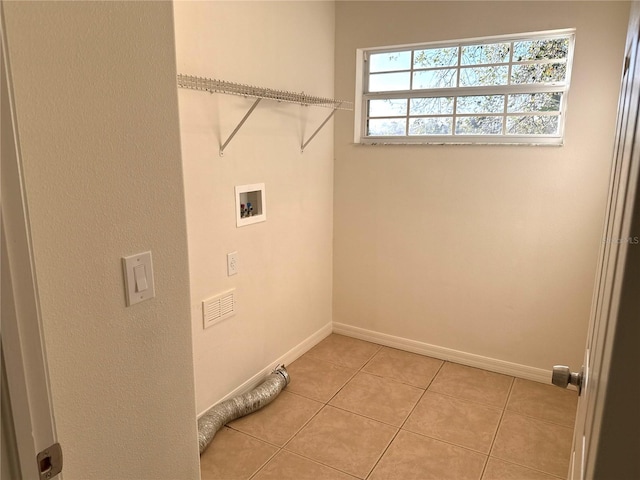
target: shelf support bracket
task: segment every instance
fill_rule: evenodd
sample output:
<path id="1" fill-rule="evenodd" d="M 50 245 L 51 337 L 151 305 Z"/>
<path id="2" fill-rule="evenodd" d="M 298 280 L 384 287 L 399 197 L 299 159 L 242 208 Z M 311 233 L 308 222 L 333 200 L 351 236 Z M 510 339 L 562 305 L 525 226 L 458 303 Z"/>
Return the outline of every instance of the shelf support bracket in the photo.
<path id="1" fill-rule="evenodd" d="M 221 157 L 224 156 L 224 150 L 229 143 L 252 113 L 263 98 L 257 98 L 256 100 L 233 131 L 224 143 L 220 146 L 219 154 Z"/>
<path id="2" fill-rule="evenodd" d="M 306 147 L 313 139 L 326 124 L 333 116 L 339 108 L 341 104 L 340 104 L 336 107 L 335 107 L 325 120 L 322 123 L 309 138 L 305 143 L 304 140 L 301 146 L 301 153 L 304 153 L 304 150 Z"/>

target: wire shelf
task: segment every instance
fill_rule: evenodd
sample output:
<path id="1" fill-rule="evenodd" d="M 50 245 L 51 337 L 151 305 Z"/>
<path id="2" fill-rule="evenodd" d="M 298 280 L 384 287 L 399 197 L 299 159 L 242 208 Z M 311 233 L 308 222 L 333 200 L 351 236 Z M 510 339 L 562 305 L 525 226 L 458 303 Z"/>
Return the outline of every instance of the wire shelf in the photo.
<path id="1" fill-rule="evenodd" d="M 301 153 L 333 116 L 337 110 L 353 110 L 353 103 L 329 98 L 308 95 L 303 92 L 299 93 L 253 86 L 203 77 L 177 74 L 177 84 L 179 88 L 189 89 L 213 93 L 221 93 L 253 98 L 256 99 L 253 104 L 226 140 L 220 146 L 219 154 L 223 157 L 225 149 L 258 105 L 262 99 L 268 99 L 280 102 L 294 103 L 306 106 L 315 106 L 331 108 L 331 112 L 322 123 L 305 142 L 304 138 L 301 143 Z"/>
<path id="2" fill-rule="evenodd" d="M 344 110 L 353 110 L 353 103 L 334 99 L 309 95 L 302 93 L 259 87 L 203 77 L 179 74 L 177 75 L 178 87 L 182 88 L 209 92 L 210 93 L 222 93 L 247 97 L 274 100 L 280 102 L 294 103 L 306 106 L 316 106 Z"/>

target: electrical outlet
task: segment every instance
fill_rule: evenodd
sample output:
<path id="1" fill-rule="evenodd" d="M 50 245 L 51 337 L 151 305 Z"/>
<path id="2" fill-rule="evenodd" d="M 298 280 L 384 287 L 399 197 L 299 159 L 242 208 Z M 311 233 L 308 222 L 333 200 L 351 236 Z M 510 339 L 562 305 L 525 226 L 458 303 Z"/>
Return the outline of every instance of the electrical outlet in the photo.
<path id="1" fill-rule="evenodd" d="M 228 276 L 230 276 L 234 275 L 238 273 L 238 265 L 237 252 L 227 253 L 227 266 Z"/>

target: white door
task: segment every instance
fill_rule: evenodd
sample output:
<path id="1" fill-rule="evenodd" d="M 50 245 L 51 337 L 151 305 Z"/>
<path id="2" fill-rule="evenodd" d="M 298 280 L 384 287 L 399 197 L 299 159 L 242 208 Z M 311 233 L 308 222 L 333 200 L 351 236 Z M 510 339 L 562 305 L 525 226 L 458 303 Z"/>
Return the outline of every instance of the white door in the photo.
<path id="1" fill-rule="evenodd" d="M 2 255 L 1 269 L 2 317 L 0 337 L 2 348 L 2 404 L 3 440 L 11 442 L 10 448 L 2 448 L 3 460 L 2 475 L 25 479 L 53 479 L 62 460 L 55 447 L 56 439 L 45 354 L 39 311 L 37 284 L 33 268 L 28 211 L 24 193 L 18 134 L 12 99 L 11 73 L 5 36 L 3 8 L 0 2 L 0 22 L 2 38 L 1 86 L 2 138 L 1 147 L 2 155 L 0 201 L 2 217 L 0 232 Z M 11 406 L 10 412 L 6 408 L 7 399 Z"/>
<path id="2" fill-rule="evenodd" d="M 577 370 L 569 377 L 558 368 L 554 368 L 554 383 L 559 385 L 568 380 L 582 385 L 576 418 L 571 466 L 568 477 L 572 480 L 594 479 L 594 472 L 611 359 L 620 302 L 627 253 L 629 248 L 640 248 L 637 237 L 632 236 L 632 215 L 638 187 L 638 173 L 640 166 L 640 153 L 633 146 L 640 139 L 638 118 L 640 99 L 640 66 L 639 49 L 640 7 L 636 2 L 632 9 L 627 39 L 625 67 L 623 75 L 616 132 L 616 141 L 610 183 L 609 195 L 598 271 L 594 293 L 589 330 L 582 373 Z"/>

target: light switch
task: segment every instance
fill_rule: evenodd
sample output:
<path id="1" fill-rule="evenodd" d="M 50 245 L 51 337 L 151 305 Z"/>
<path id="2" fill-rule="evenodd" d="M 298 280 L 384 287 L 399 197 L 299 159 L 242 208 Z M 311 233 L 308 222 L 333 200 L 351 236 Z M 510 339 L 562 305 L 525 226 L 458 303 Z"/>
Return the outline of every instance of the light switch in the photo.
<path id="1" fill-rule="evenodd" d="M 127 307 L 151 298 L 155 297 L 152 259 L 151 252 L 145 252 L 122 258 L 125 282 L 126 299 Z"/>
<path id="2" fill-rule="evenodd" d="M 137 294 L 138 293 L 145 291 L 148 287 L 146 276 L 146 270 L 144 264 L 138 265 L 134 267 L 135 290 Z"/>

